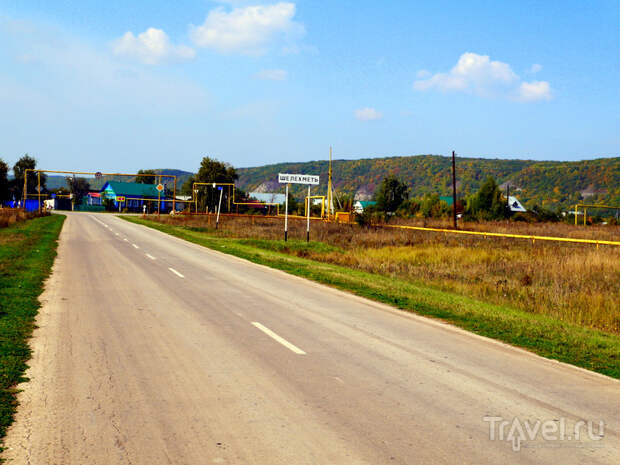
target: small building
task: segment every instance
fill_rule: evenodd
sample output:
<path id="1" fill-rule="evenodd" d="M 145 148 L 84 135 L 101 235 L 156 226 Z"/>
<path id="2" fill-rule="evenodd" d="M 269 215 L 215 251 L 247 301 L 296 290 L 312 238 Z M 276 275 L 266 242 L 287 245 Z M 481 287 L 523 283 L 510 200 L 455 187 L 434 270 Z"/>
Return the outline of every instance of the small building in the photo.
<path id="1" fill-rule="evenodd" d="M 362 214 L 366 208 L 376 205 L 377 202 L 373 201 L 356 201 L 353 206 L 355 213 Z"/>
<path id="2" fill-rule="evenodd" d="M 511 212 L 527 212 L 527 211 L 516 197 L 510 195 L 508 201 Z"/>

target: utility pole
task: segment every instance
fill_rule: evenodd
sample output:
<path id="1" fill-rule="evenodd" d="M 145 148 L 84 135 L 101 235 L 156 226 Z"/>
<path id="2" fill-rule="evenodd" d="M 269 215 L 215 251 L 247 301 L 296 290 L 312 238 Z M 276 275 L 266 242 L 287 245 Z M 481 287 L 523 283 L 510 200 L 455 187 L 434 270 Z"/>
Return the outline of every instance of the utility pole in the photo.
<path id="1" fill-rule="evenodd" d="M 457 223 L 456 202 L 456 183 L 455 160 L 455 151 L 452 151 L 452 182 L 453 210 L 453 228 L 457 230 Z"/>
<path id="2" fill-rule="evenodd" d="M 330 153 L 328 173 L 328 181 L 327 204 L 328 211 L 327 215 L 328 219 L 330 219 L 333 213 L 333 209 L 332 186 L 332 148 L 330 145 Z"/>
<path id="3" fill-rule="evenodd" d="M 508 181 L 507 184 L 507 191 L 506 195 L 507 199 L 507 205 L 509 209 L 510 207 L 510 185 Z"/>

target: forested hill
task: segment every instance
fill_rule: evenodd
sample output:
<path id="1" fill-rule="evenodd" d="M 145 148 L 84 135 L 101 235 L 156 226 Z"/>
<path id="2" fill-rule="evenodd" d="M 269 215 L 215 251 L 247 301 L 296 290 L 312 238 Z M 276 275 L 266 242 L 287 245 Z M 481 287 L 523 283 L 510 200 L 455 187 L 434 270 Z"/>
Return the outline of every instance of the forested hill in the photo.
<path id="1" fill-rule="evenodd" d="M 512 192 L 528 206 L 537 204 L 546 208 L 567 207 L 581 201 L 620 205 L 620 157 L 572 162 L 563 162 L 469 158 L 457 158 L 457 185 L 460 196 L 465 196 L 477 190 L 482 182 L 491 176 L 504 188 L 509 182 Z M 445 195 L 451 194 L 451 158 L 437 155 L 420 155 L 415 156 L 349 160 L 333 160 L 333 181 L 338 192 L 355 195 L 359 199 L 368 199 L 385 176 L 394 174 L 410 186 L 412 196 L 416 197 L 434 193 Z M 327 181 L 328 161 L 313 161 L 302 163 L 285 163 L 249 168 L 238 168 L 238 186 L 244 190 L 271 192 L 279 190 L 277 176 L 279 172 L 311 174 L 319 174 L 321 178 L 320 191 L 324 191 Z M 301 188 L 297 187 L 294 193 L 301 194 Z"/>

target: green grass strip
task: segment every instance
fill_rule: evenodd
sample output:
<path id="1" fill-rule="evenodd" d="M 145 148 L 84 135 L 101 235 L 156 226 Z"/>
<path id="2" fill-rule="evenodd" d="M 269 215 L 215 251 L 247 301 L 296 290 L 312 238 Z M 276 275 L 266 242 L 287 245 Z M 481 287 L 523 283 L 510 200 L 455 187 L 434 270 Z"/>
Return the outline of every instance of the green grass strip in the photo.
<path id="1" fill-rule="evenodd" d="M 169 225 L 133 217 L 122 217 L 128 221 L 147 226 L 197 244 L 260 264 L 268 266 L 405 310 L 446 321 L 469 331 L 527 349 L 542 356 L 568 363 L 620 379 L 620 337 L 603 332 L 561 322 L 550 317 L 526 312 L 506 306 L 493 304 L 413 283 L 406 280 L 350 269 L 345 267 L 311 260 L 297 256 L 300 250 L 328 250 L 331 246 L 317 242 L 290 241 L 286 243 L 281 241 L 258 239 L 237 239 L 216 235 L 215 231 L 202 228 L 198 230 Z"/>
<path id="2" fill-rule="evenodd" d="M 17 392 L 16 385 L 27 380 L 24 375 L 31 352 L 28 341 L 35 326 L 35 319 L 40 305 L 38 298 L 43 290 L 44 281 L 49 275 L 56 255 L 57 241 L 65 216 L 52 215 L 26 221 L 0 230 L 0 440 L 4 437 L 6 430 L 13 420 L 13 415 L 17 406 L 16 396 Z"/>

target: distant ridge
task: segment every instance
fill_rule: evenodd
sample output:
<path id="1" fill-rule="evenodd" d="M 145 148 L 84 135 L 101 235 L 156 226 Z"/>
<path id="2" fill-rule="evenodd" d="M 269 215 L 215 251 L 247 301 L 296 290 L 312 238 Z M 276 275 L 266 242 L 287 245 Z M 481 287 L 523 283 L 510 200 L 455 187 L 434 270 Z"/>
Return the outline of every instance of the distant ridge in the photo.
<path id="1" fill-rule="evenodd" d="M 504 159 L 468 158 L 457 157 L 457 183 L 459 195 L 465 196 L 475 192 L 490 175 L 504 188 L 509 183 L 514 194 L 528 207 L 537 204 L 546 208 L 567 207 L 581 201 L 620 205 L 620 157 L 595 159 L 572 162 Z M 394 174 L 411 186 L 411 195 L 416 197 L 434 193 L 445 195 L 451 194 L 451 158 L 438 155 L 417 155 L 409 156 L 347 160 L 333 160 L 333 181 L 338 192 L 355 195 L 359 199 L 368 199 L 383 178 L 389 174 Z M 328 161 L 322 160 L 296 163 L 282 163 L 256 167 L 236 169 L 239 175 L 238 187 L 246 191 L 278 192 L 277 176 L 278 172 L 288 172 L 321 175 L 321 184 L 314 192 L 326 191 Z M 296 195 L 302 196 L 300 187 L 293 190 Z"/>
<path id="2" fill-rule="evenodd" d="M 620 205 L 620 157 L 595 159 L 571 162 L 509 159 L 465 158 L 457 157 L 457 183 L 459 196 L 466 196 L 476 191 L 488 176 L 492 176 L 504 190 L 509 183 L 511 193 L 520 199 L 527 208 L 536 204 L 548 208 L 568 208 L 579 202 Z M 383 178 L 389 174 L 394 174 L 411 186 L 411 196 L 418 197 L 428 194 L 450 195 L 451 191 L 451 158 L 439 155 L 417 155 L 411 156 L 360 159 L 356 160 L 333 160 L 333 177 L 336 190 L 340 193 L 353 195 L 362 200 L 369 199 Z M 313 193 L 323 193 L 326 189 L 328 164 L 326 160 L 284 163 L 238 169 L 239 178 L 237 186 L 247 192 L 280 192 L 282 188 L 277 182 L 278 172 L 288 172 L 321 175 L 321 185 L 313 189 Z M 171 168 L 153 169 L 158 174 L 177 175 L 177 193 L 193 173 Z M 90 180 L 93 189 L 101 188 L 106 180 L 133 182 L 133 178 L 105 177 L 99 180 Z M 66 185 L 64 176 L 48 176 L 47 187 L 53 189 Z M 302 188 L 293 186 L 292 193 L 300 198 L 303 194 Z"/>

